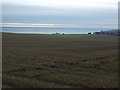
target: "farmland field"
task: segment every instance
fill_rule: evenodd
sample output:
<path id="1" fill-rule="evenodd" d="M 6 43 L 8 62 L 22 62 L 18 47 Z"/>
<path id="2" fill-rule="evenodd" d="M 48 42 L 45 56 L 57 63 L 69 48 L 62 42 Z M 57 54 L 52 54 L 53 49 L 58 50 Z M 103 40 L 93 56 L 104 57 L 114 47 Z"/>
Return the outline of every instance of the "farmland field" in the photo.
<path id="1" fill-rule="evenodd" d="M 2 62 L 3 68 L 3 88 L 117 88 L 118 86 L 118 38 L 117 36 L 107 35 L 79 35 L 81 34 L 75 35 L 66 35 L 34 34 L 21 34 L 3 33 L 3 53 L 2 58 L 3 58 Z"/>

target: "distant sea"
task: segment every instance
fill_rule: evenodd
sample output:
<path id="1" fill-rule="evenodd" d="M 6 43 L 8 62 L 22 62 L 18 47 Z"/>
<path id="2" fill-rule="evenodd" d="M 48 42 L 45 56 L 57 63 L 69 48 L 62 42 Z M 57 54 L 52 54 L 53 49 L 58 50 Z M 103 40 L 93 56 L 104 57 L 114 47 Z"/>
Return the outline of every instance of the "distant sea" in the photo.
<path id="1" fill-rule="evenodd" d="M 92 32 L 90 33 L 102 31 L 113 30 L 110 28 L 48 28 L 44 27 L 46 28 L 41 27 L 43 28 L 39 27 L 3 27 L 2 30 L 2 32 L 19 33 L 31 33 L 38 34 L 36 33 L 41 34 L 50 34 L 58 32 L 56 33 L 74 34 L 86 34 L 90 32 Z"/>

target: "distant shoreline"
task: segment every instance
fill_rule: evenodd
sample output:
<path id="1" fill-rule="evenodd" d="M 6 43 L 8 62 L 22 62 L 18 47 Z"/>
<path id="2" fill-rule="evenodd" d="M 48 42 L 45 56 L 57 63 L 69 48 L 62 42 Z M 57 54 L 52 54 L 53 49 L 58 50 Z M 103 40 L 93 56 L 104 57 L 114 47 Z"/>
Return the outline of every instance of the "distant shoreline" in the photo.
<path id="1" fill-rule="evenodd" d="M 35 28 L 27 27 L 29 28 L 25 27 L 19 27 L 21 28 L 17 27 L 3 27 L 2 30 L 4 32 L 21 33 L 32 34 L 30 33 L 35 34 L 47 34 L 58 33 L 73 34 L 85 34 L 97 32 L 102 31 L 114 30 L 116 29 L 108 28 L 43 28 L 33 27 Z"/>
<path id="2" fill-rule="evenodd" d="M 51 35 L 53 34 L 49 34 L 45 33 L 46 34 L 40 33 L 20 33 L 8 32 L 0 32 L 0 33 L 13 34 L 27 34 L 32 35 L 30 34 L 41 35 Z M 87 34 L 64 34 L 67 35 L 89 35 Z M 63 34 L 58 34 L 61 35 Z"/>

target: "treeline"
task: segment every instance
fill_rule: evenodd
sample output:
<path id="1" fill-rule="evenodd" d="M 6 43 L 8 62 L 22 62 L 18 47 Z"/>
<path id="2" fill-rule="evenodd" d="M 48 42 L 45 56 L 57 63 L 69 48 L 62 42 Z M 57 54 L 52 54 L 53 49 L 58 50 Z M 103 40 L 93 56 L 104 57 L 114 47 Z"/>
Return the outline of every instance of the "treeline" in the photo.
<path id="1" fill-rule="evenodd" d="M 95 32 L 92 34 L 100 34 L 111 35 L 115 35 L 120 36 L 120 29 L 116 30 L 112 30 L 106 31 Z"/>

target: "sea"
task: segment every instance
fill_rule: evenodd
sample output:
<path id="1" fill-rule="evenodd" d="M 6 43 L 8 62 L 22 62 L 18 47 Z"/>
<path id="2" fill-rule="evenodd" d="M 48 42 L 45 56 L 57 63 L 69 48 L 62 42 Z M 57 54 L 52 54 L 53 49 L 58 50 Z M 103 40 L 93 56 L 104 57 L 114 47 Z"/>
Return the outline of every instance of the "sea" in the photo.
<path id="1" fill-rule="evenodd" d="M 2 32 L 17 33 L 23 33 L 32 34 L 30 33 L 37 34 L 50 34 L 55 33 L 59 33 L 63 34 L 61 33 L 70 34 L 84 34 L 97 32 L 101 31 L 114 30 L 110 28 L 53 28 L 43 27 L 45 28 L 41 27 L 43 28 L 39 27 L 2 27 Z"/>

